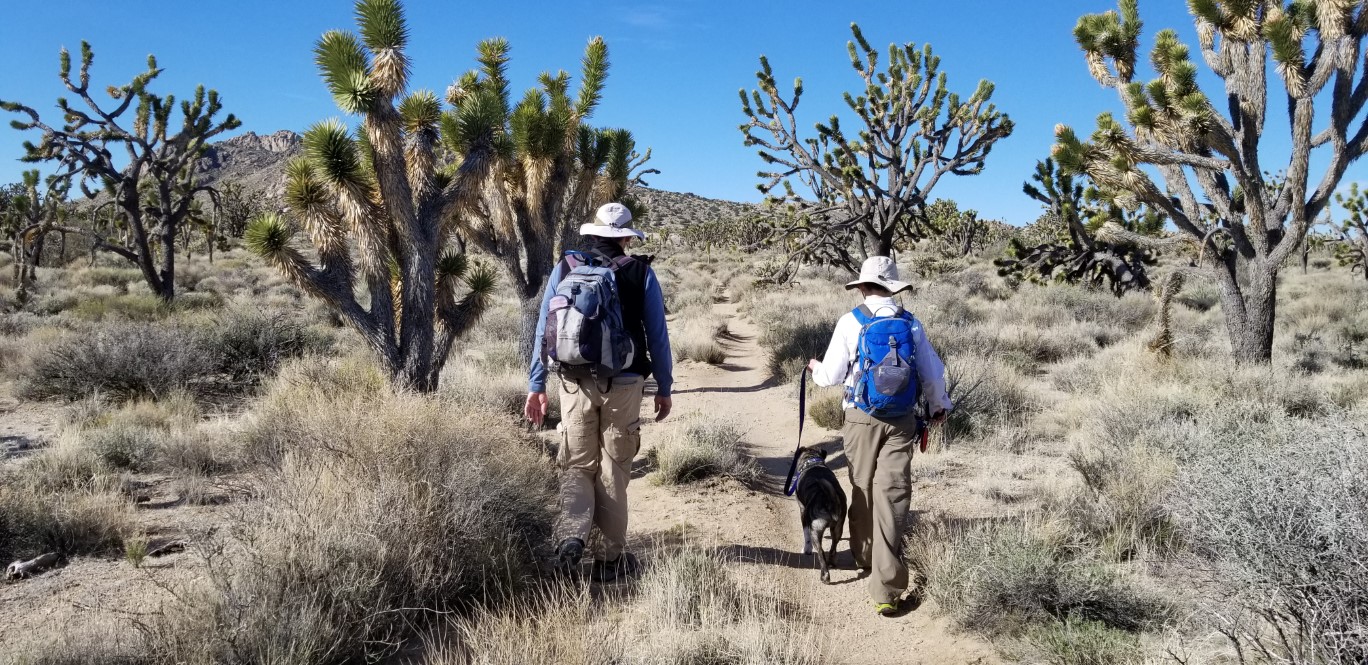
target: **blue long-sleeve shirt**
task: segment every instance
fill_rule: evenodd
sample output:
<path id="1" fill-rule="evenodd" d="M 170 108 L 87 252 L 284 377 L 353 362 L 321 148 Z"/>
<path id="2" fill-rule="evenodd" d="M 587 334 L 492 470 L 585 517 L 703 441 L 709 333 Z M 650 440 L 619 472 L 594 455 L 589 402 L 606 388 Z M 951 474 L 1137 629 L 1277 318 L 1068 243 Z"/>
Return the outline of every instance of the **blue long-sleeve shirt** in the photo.
<path id="1" fill-rule="evenodd" d="M 672 354 L 666 324 L 663 294 L 654 272 L 648 265 L 644 284 L 645 300 L 643 310 L 643 319 L 651 369 L 651 374 L 657 379 L 657 396 L 670 397 L 672 388 Z M 561 269 L 564 263 L 558 262 L 551 274 L 543 294 L 529 375 L 529 392 L 540 393 L 546 390 L 548 371 L 542 362 L 543 340 L 549 303 L 562 277 Z M 621 376 L 637 376 L 632 373 L 624 372 Z"/>

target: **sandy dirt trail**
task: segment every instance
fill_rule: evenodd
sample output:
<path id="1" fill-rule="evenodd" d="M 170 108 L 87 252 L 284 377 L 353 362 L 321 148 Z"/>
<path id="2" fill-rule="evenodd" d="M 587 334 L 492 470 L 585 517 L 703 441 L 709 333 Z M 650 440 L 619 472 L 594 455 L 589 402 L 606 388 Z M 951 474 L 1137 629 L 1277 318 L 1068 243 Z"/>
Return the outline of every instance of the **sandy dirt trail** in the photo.
<path id="1" fill-rule="evenodd" d="M 887 618 L 875 615 L 864 578 L 857 578 L 846 542 L 840 543 L 831 585 L 821 585 L 813 556 L 803 556 L 797 501 L 783 496 L 782 486 L 796 442 L 798 405 L 793 386 L 769 381 L 764 351 L 757 345 L 757 327 L 738 313 L 735 303 L 718 303 L 713 309 L 729 319 L 728 361 L 717 366 L 688 362 L 677 365 L 673 419 L 695 412 L 732 417 L 745 427 L 747 448 L 763 469 L 764 478 L 749 489 L 730 481 L 661 488 L 639 480 L 632 485 L 632 538 L 649 561 L 649 549 L 667 535 L 680 534 L 697 544 L 716 547 L 741 563 L 742 575 L 751 580 L 776 579 L 775 588 L 799 588 L 802 602 L 815 619 L 816 627 L 833 642 L 840 663 L 988 664 L 1000 662 L 992 646 L 973 636 L 954 630 L 929 601 L 899 617 Z M 826 445 L 829 461 L 849 494 L 848 476 L 838 432 L 823 429 L 808 421 L 803 443 Z M 643 449 L 649 449 L 658 425 L 643 429 Z M 913 512 L 919 511 L 918 483 L 914 475 Z"/>

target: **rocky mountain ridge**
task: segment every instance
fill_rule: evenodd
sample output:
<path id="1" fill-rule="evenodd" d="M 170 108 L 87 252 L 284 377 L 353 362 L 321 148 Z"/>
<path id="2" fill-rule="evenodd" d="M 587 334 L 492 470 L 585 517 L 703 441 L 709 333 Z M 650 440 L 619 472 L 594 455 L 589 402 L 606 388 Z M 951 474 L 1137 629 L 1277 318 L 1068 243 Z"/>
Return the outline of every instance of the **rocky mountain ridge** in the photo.
<path id="1" fill-rule="evenodd" d="M 263 193 L 272 206 L 280 205 L 284 192 L 284 168 L 289 159 L 302 154 L 302 137 L 293 131 L 282 130 L 262 136 L 250 131 L 211 145 L 196 165 L 202 181 L 209 184 L 236 183 L 248 191 Z M 680 193 L 646 187 L 634 189 L 632 195 L 648 206 L 648 225 L 684 225 L 747 215 L 756 208 L 755 204 L 708 198 L 691 193 Z"/>

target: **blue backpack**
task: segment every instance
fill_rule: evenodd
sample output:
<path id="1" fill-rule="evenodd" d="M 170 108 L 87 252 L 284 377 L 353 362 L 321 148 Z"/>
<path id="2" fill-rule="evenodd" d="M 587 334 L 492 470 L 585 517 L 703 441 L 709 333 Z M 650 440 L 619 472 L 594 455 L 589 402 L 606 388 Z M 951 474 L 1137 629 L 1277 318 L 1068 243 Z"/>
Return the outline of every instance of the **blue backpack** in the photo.
<path id="1" fill-rule="evenodd" d="M 872 416 L 883 418 L 899 418 L 913 413 L 919 397 L 919 386 L 915 361 L 916 346 L 913 334 L 915 319 L 900 307 L 893 316 L 877 316 L 864 304 L 852 312 L 862 327 L 858 338 L 855 368 L 855 383 L 851 400 L 857 408 Z"/>
<path id="2" fill-rule="evenodd" d="M 566 266 L 571 269 L 558 283 L 548 305 L 543 343 L 543 361 L 560 375 L 573 378 L 612 379 L 631 365 L 635 354 L 634 344 L 624 324 L 615 271 L 635 260 L 630 255 L 612 259 L 604 255 L 593 255 L 571 251 L 565 255 Z"/>

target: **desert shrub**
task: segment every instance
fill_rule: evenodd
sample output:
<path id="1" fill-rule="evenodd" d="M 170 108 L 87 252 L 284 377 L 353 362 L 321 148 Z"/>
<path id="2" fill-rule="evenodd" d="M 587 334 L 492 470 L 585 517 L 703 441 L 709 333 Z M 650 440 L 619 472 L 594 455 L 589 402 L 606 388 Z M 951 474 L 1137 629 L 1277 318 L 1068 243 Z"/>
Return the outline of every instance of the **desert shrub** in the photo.
<path id="1" fill-rule="evenodd" d="M 280 662 L 303 663 L 357 662 L 382 657 L 438 613 L 513 597 L 536 575 L 536 549 L 545 545 L 551 528 L 554 475 L 496 416 L 468 411 L 456 418 L 451 405 L 428 397 L 380 392 L 368 395 L 355 393 L 293 402 L 273 417 L 292 434 L 292 449 L 260 483 L 260 498 L 229 536 L 205 548 L 210 564 L 203 579 L 177 595 L 186 601 L 148 628 L 155 648 L 180 662 Z"/>
<path id="2" fill-rule="evenodd" d="M 725 319 L 704 308 L 692 307 L 680 313 L 676 321 L 682 321 L 682 326 L 676 324 L 676 330 L 671 332 L 671 346 L 675 361 L 689 360 L 711 364 L 722 364 L 727 358 L 726 351 L 718 339 L 729 331 Z"/>
<path id="3" fill-rule="evenodd" d="M 138 293 L 134 294 L 106 295 L 101 294 L 84 297 L 78 300 L 74 307 L 69 308 L 70 315 L 80 320 L 98 322 L 109 320 L 124 321 L 154 321 L 163 319 L 174 313 L 174 307 L 151 293 Z"/>
<path id="4" fill-rule="evenodd" d="M 1156 596 L 1137 587 L 1135 582 L 1074 546 L 1059 531 L 1060 525 L 1044 522 L 1038 517 L 960 527 L 947 525 L 918 530 L 907 546 L 909 565 L 925 579 L 927 593 L 964 628 L 992 635 L 1018 635 L 1030 627 L 1065 621 L 1093 621 L 1121 630 L 1136 631 L 1158 625 L 1169 617 L 1172 608 Z"/>
<path id="5" fill-rule="evenodd" d="M 107 467 L 118 470 L 145 471 L 154 466 L 165 433 L 156 429 L 125 423 L 117 423 L 87 432 L 83 437 L 85 443 Z"/>
<path id="6" fill-rule="evenodd" d="M 815 424 L 828 429 L 839 430 L 843 427 L 844 419 L 844 411 L 842 404 L 843 388 L 817 390 L 809 397 L 808 408 L 808 415 Z"/>
<path id="7" fill-rule="evenodd" d="M 1361 663 L 1368 659 L 1368 637 L 1361 629 L 1368 621 L 1368 590 L 1363 583 L 1368 564 L 1368 442 L 1361 425 L 1337 416 L 1313 422 L 1283 416 L 1263 423 L 1232 413 L 1208 419 L 1186 442 L 1172 507 L 1185 537 L 1199 554 L 1215 563 L 1230 596 L 1212 608 L 1227 635 L 1250 652 L 1269 655 L 1270 660 L 1289 662 Z"/>
<path id="8" fill-rule="evenodd" d="M 239 440 L 243 456 L 252 463 L 269 466 L 278 465 L 301 438 L 310 434 L 309 423 L 304 414 L 304 409 L 314 409 L 325 415 L 331 412 L 330 404 L 334 401 L 360 402 L 382 396 L 387 381 L 375 365 L 365 357 L 350 356 L 335 359 L 303 358 L 287 361 L 274 379 L 266 385 L 264 394 L 244 417 L 240 427 Z"/>
<path id="9" fill-rule="evenodd" d="M 66 556 L 85 554 L 107 554 L 119 551 L 123 536 L 132 532 L 133 520 L 131 502 L 107 482 L 93 483 L 82 489 L 55 491 L 10 472 L 0 477 L 0 505 L 5 507 L 0 513 L 0 561 L 27 560 L 47 552 L 54 552 Z"/>
<path id="10" fill-rule="evenodd" d="M 1033 373 L 1039 372 L 1042 366 L 1082 356 L 1090 356 L 1097 351 L 1098 346 L 1094 338 L 1088 332 L 1075 327 L 1036 328 L 1023 326 L 1008 326 L 998 332 L 996 349 L 1007 363 L 1024 372 Z"/>
<path id="11" fill-rule="evenodd" d="M 528 389 L 528 372 L 526 367 L 514 367 L 500 366 L 483 369 L 479 363 L 450 368 L 445 371 L 440 389 L 442 393 L 464 407 L 491 410 L 504 414 L 522 417 Z M 549 374 L 547 388 L 548 398 L 551 403 L 548 407 L 548 414 L 553 414 L 558 410 L 560 378 Z"/>
<path id="12" fill-rule="evenodd" d="M 1010 367 L 1000 362 L 979 356 L 961 355 L 947 360 L 946 378 L 948 391 L 954 406 L 946 422 L 946 434 L 951 440 L 965 438 L 984 438 L 996 432 L 1025 426 L 1042 408 L 1039 398 L 1026 379 Z"/>
<path id="13" fill-rule="evenodd" d="M 1220 304 L 1220 294 L 1219 287 L 1215 284 L 1211 284 L 1198 282 L 1187 285 L 1175 298 L 1176 302 L 1195 311 L 1204 312 L 1211 310 Z"/>
<path id="14" fill-rule="evenodd" d="M 224 312 L 213 318 L 204 334 L 202 342 L 206 352 L 215 359 L 217 372 L 238 384 L 253 384 L 263 377 L 274 373 L 285 359 L 309 354 L 326 352 L 331 345 L 332 339 L 308 327 L 299 318 L 248 307 L 237 307 Z"/>
<path id="15" fill-rule="evenodd" d="M 38 325 L 38 319 L 33 314 L 22 312 L 16 312 L 6 313 L 0 312 L 0 337 L 22 337 Z"/>
<path id="16" fill-rule="evenodd" d="M 767 366 L 771 376 L 783 381 L 795 380 L 809 359 L 823 357 L 832 337 L 836 322 L 835 318 L 828 320 L 775 321 L 763 328 L 759 340 L 760 344 L 769 350 Z"/>
<path id="17" fill-rule="evenodd" d="M 436 665 L 515 663 L 576 663 L 584 665 L 652 665 L 666 663 L 685 665 L 744 665 L 766 663 L 814 665 L 835 660 L 833 646 L 813 629 L 811 619 L 801 614 L 791 600 L 797 589 L 782 589 L 771 595 L 749 589 L 724 558 L 690 546 L 658 550 L 624 611 L 618 611 L 619 601 L 598 602 L 585 586 L 559 586 L 508 607 L 483 611 L 455 621 L 456 648 L 437 649 L 427 662 Z"/>
<path id="18" fill-rule="evenodd" d="M 1178 541 L 1167 501 L 1176 469 L 1173 457 L 1159 450 L 1141 443 L 1123 446 L 1092 446 L 1078 448 L 1070 456 L 1071 465 L 1084 482 L 1061 500 L 1058 508 L 1074 532 L 1099 547 L 1104 559 L 1122 561 L 1151 554 L 1164 556 L 1177 550 Z"/>
<path id="19" fill-rule="evenodd" d="M 246 310 L 233 310 L 198 326 L 185 323 L 108 322 L 58 337 L 44 351 L 31 358 L 21 386 L 26 397 L 79 399 L 99 394 L 125 400 L 147 397 L 155 399 L 182 391 L 204 396 L 244 390 L 277 367 L 282 359 L 327 349 L 330 340 L 287 318 Z"/>
<path id="20" fill-rule="evenodd" d="M 71 271 L 72 282 L 77 285 L 113 287 L 121 291 L 126 291 L 128 284 L 137 282 L 143 279 L 141 272 L 134 268 L 121 268 L 98 266 Z"/>
<path id="21" fill-rule="evenodd" d="M 734 421 L 720 418 L 694 417 L 658 440 L 648 453 L 648 458 L 656 468 L 654 483 L 666 485 L 682 484 L 714 476 L 728 476 L 743 480 L 751 479 L 756 473 L 754 463 L 741 453 L 742 428 Z"/>
<path id="22" fill-rule="evenodd" d="M 1096 621 L 1064 621 L 1033 627 L 1026 632 L 1023 640 L 1033 647 L 1038 661 L 1052 665 L 1138 665 L 1145 662 L 1145 655 L 1137 635 Z"/>
<path id="23" fill-rule="evenodd" d="M 22 389 L 26 397 L 77 399 L 100 393 L 123 399 L 164 396 L 189 389 L 196 380 L 210 374 L 215 359 L 206 356 L 199 347 L 195 333 L 185 327 L 136 323 L 111 323 L 80 334 L 72 333 L 59 338 L 45 352 L 31 359 L 28 375 L 23 378 Z"/>

